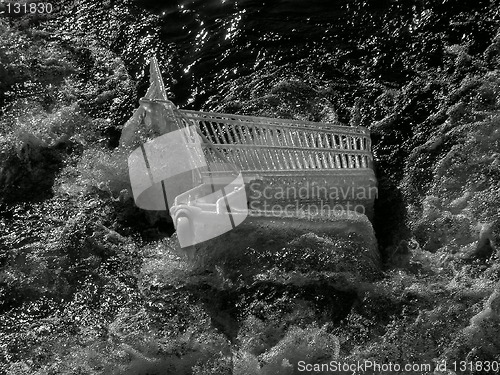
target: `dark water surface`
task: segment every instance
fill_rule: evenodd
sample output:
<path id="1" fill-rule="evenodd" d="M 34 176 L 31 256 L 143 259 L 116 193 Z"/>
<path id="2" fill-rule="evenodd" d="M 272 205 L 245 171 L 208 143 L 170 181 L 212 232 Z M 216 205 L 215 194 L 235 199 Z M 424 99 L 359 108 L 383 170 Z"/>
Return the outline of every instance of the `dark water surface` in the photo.
<path id="1" fill-rule="evenodd" d="M 372 79 L 392 84 L 401 84 L 415 75 L 418 67 L 425 69 L 442 64 L 443 46 L 467 42 L 472 52 L 481 49 L 491 33 L 495 13 L 489 1 L 464 2 L 457 0 L 426 1 L 408 0 L 404 1 L 388 0 L 364 1 L 342 0 L 338 1 L 318 0 L 239 0 L 158 1 L 135 1 L 136 6 L 159 15 L 159 38 L 167 47 L 164 55 L 159 57 L 163 67 L 170 70 L 172 80 L 169 86 L 178 104 L 195 107 L 217 91 L 219 85 L 264 68 L 291 64 L 300 69 L 310 68 L 321 79 L 345 79 L 349 80 Z"/>

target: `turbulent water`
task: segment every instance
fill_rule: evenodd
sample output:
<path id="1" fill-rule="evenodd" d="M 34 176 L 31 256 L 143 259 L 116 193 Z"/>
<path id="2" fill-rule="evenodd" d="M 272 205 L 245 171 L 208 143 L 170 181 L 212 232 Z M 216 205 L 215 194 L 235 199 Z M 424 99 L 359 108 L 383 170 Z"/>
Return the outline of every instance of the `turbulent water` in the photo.
<path id="1" fill-rule="evenodd" d="M 425 1 L 348 1 L 308 0 L 244 1 L 224 0 L 210 1 L 177 1 L 165 6 L 152 1 L 137 1 L 138 5 L 162 17 L 158 24 L 160 41 L 169 46 L 168 51 L 178 56 L 174 70 L 172 90 L 180 104 L 196 102 L 201 103 L 209 95 L 214 93 L 221 82 L 227 82 L 265 67 L 305 63 L 323 78 L 356 80 L 364 76 L 398 84 L 403 82 L 414 74 L 411 58 L 404 61 L 403 52 L 414 49 L 417 54 L 427 54 L 426 58 L 431 65 L 440 57 L 440 44 L 445 43 L 451 45 L 461 42 L 469 42 L 472 48 L 481 48 L 481 39 L 473 36 L 486 36 L 492 32 L 487 29 L 488 14 L 481 11 L 489 5 L 487 1 L 465 2 L 444 0 L 440 3 L 431 4 Z M 481 24 L 475 24 L 470 12 L 483 19 Z M 431 32 L 443 33 L 437 38 L 425 34 Z"/>
<path id="2" fill-rule="evenodd" d="M 218 84 L 229 81 L 269 65 L 276 66 L 292 63 L 297 63 L 304 59 L 316 61 L 317 66 L 329 54 L 335 53 L 343 45 L 348 50 L 355 50 L 353 37 L 356 31 L 350 24 L 349 9 L 354 5 L 340 2 L 334 5 L 327 1 L 206 1 L 180 2 L 166 8 L 154 9 L 162 18 L 160 36 L 162 40 L 175 45 L 176 52 L 181 56 L 172 89 L 179 102 L 190 102 L 196 99 L 201 101 L 216 90 Z M 333 69 L 324 69 L 325 78 L 330 78 L 339 73 Z"/>
<path id="3" fill-rule="evenodd" d="M 126 0 L 64 0 L 58 14 L 45 18 L 27 16 L 0 22 L 0 363 L 1 374 L 141 374 L 270 375 L 298 373 L 297 361 L 319 362 L 331 359 L 352 363 L 373 359 L 387 363 L 486 361 L 500 361 L 499 263 L 500 225 L 500 116 L 500 14 L 498 1 L 429 0 L 325 1 L 203 1 L 165 2 Z M 371 130 L 379 187 L 373 223 L 339 221 L 323 226 L 314 222 L 258 221 L 220 238 L 192 264 L 181 257 L 162 217 L 138 209 L 130 195 L 126 156 L 116 140 L 149 84 L 148 55 L 157 55 L 169 96 L 179 107 L 298 119 L 355 121 Z"/>

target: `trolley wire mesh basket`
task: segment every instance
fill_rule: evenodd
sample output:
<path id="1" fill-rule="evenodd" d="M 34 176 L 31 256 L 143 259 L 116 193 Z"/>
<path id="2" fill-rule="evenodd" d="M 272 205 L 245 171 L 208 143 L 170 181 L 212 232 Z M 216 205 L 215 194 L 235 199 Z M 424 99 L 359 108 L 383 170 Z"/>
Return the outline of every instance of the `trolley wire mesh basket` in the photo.
<path id="1" fill-rule="evenodd" d="M 142 202 L 145 209 L 169 210 L 176 224 L 182 223 L 186 236 L 196 236 L 192 229 L 197 217 L 203 219 L 198 228 L 212 227 L 212 232 L 226 231 L 229 222 L 232 227 L 243 221 L 249 211 L 255 215 L 266 215 L 271 211 L 276 217 L 284 213 L 288 216 L 302 214 L 311 215 L 310 206 L 316 206 L 315 215 L 324 215 L 339 210 L 353 210 L 371 217 L 373 204 L 377 194 L 369 130 L 362 127 L 352 127 L 339 124 L 204 112 L 178 109 L 167 97 L 157 62 L 151 59 L 151 85 L 145 97 L 141 99 L 141 106 L 125 126 L 120 143 L 126 147 L 141 145 L 132 153 L 134 157 L 129 159 L 129 168 L 134 167 L 131 180 L 136 203 Z M 226 222 L 215 229 L 217 220 Z M 282 207 L 292 208 L 283 212 Z"/>

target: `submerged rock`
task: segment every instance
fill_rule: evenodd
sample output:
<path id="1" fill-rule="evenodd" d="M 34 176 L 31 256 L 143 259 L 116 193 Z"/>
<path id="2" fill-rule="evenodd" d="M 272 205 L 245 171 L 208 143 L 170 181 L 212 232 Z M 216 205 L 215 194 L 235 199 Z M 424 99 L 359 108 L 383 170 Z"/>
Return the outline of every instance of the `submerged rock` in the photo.
<path id="1" fill-rule="evenodd" d="M 41 199 L 49 197 L 52 193 L 52 186 L 57 173 L 61 169 L 63 159 L 59 150 L 55 148 L 45 147 L 36 137 L 32 136 L 25 140 L 21 147 L 17 150 L 13 147 L 3 151 L 0 160 L 0 203 L 14 202 L 26 200 Z"/>

